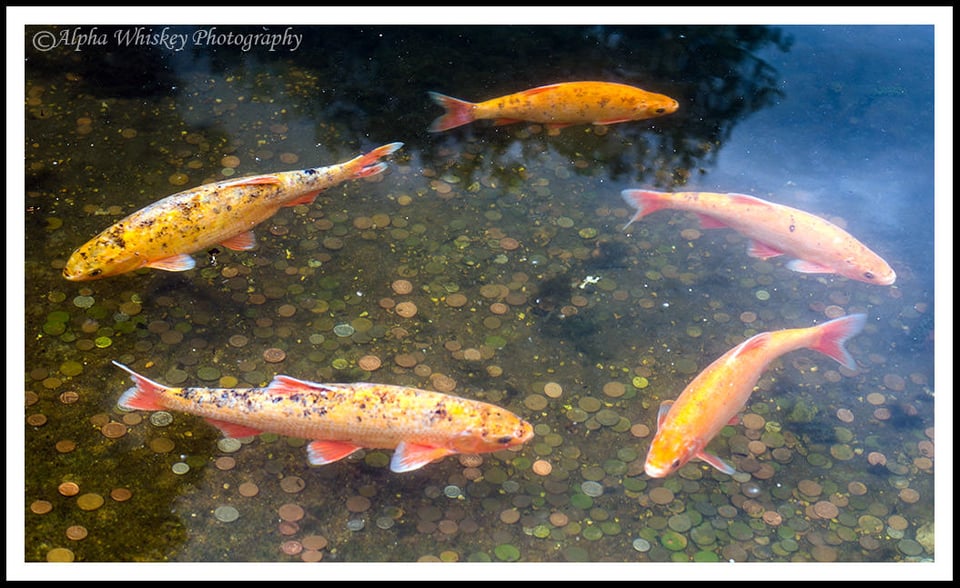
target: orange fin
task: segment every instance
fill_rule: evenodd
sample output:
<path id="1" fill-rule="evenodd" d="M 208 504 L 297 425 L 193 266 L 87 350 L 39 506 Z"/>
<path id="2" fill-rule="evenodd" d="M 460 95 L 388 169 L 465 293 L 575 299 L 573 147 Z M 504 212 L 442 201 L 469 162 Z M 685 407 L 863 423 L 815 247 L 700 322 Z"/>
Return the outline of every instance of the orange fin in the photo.
<path id="1" fill-rule="evenodd" d="M 551 130 L 557 130 L 565 128 L 573 125 L 575 123 L 546 123 L 546 127 Z"/>
<path id="2" fill-rule="evenodd" d="M 276 375 L 266 389 L 269 393 L 286 395 L 311 391 L 329 392 L 339 388 L 335 385 L 325 384 L 303 380 L 284 375 Z"/>
<path id="3" fill-rule="evenodd" d="M 255 176 L 240 178 L 224 182 L 219 185 L 220 188 L 233 187 L 247 185 L 282 184 L 282 180 L 275 174 L 266 174 L 268 175 Z"/>
<path id="4" fill-rule="evenodd" d="M 810 347 L 832 358 L 842 365 L 851 370 L 857 370 L 856 362 L 846 349 L 844 345 L 846 341 L 861 332 L 866 323 L 866 314 L 854 314 L 835 319 L 823 324 L 818 328 L 821 332 L 819 341 Z"/>
<path id="5" fill-rule="evenodd" d="M 443 458 L 456 452 L 446 448 L 433 446 L 416 444 L 408 444 L 405 442 L 400 442 L 397 446 L 391 460 L 391 470 L 398 473 L 410 471 L 418 469 L 429 463 Z"/>
<path id="6" fill-rule="evenodd" d="M 536 95 L 545 92 L 553 90 L 561 86 L 561 84 L 551 84 L 530 89 L 520 92 L 516 95 L 526 97 Z"/>
<path id="7" fill-rule="evenodd" d="M 222 246 L 232 250 L 239 251 L 252 250 L 257 244 L 255 236 L 252 230 L 234 236 L 226 240 L 221 242 Z"/>
<path id="8" fill-rule="evenodd" d="M 837 273 L 835 269 L 827 266 L 804 260 L 795 259 L 785 264 L 785 267 L 793 271 L 801 273 L 812 273 L 816 274 L 833 273 Z"/>
<path id="9" fill-rule="evenodd" d="M 146 267 L 168 271 L 185 271 L 195 268 L 195 260 L 190 256 L 186 254 L 179 254 L 166 258 L 160 259 L 146 263 Z"/>
<path id="10" fill-rule="evenodd" d="M 161 401 L 163 393 L 169 388 L 138 374 L 131 369 L 116 361 L 111 362 L 129 374 L 135 385 L 123 393 L 118 401 L 119 406 L 126 409 L 153 411 L 165 409 Z"/>
<path id="11" fill-rule="evenodd" d="M 350 455 L 361 448 L 360 446 L 345 442 L 317 440 L 309 443 L 307 449 L 309 463 L 313 465 L 324 465 L 338 461 Z"/>
<path id="12" fill-rule="evenodd" d="M 751 239 L 747 254 L 751 257 L 766 260 L 766 259 L 783 255 L 783 252 L 768 245 Z M 815 272 L 819 274 L 824 272 Z"/>
<path id="13" fill-rule="evenodd" d="M 209 418 L 206 421 L 212 425 L 217 427 L 225 436 L 233 438 L 246 437 L 258 435 L 262 432 L 262 430 L 235 423 Z"/>
<path id="14" fill-rule="evenodd" d="M 717 229 L 728 228 L 728 225 L 714 217 L 701 213 L 697 213 L 697 216 L 700 222 L 700 227 L 703 229 Z"/>
<path id="15" fill-rule="evenodd" d="M 474 111 L 476 104 L 458 99 L 435 92 L 428 92 L 431 99 L 436 103 L 445 109 L 445 113 L 434 120 L 428 129 L 429 132 L 440 132 L 468 124 L 475 120 Z"/>
<path id="16" fill-rule="evenodd" d="M 313 203 L 317 196 L 320 192 L 320 190 L 307 193 L 293 200 L 282 205 L 285 207 L 291 207 L 299 205 L 304 204 L 308 205 Z"/>
<path id="17" fill-rule="evenodd" d="M 514 119 L 502 118 L 500 119 L 496 119 L 493 124 L 496 126 L 500 126 L 512 124 L 522 122 L 521 119 Z"/>
<path id="18" fill-rule="evenodd" d="M 730 475 L 734 474 L 736 470 L 734 467 L 717 456 L 705 451 L 700 451 L 694 456 L 707 463 L 723 473 Z"/>
<path id="19" fill-rule="evenodd" d="M 646 216 L 659 210 L 670 207 L 670 194 L 668 193 L 645 190 L 628 190 L 621 191 L 621 198 L 630 206 L 637 211 L 634 215 L 623 228 L 622 230 L 626 230 L 632 223 L 640 220 Z"/>
<path id="20" fill-rule="evenodd" d="M 742 206 L 752 206 L 772 207 L 775 205 L 768 201 L 750 195 L 734 193 L 726 194 L 729 197 L 731 205 Z"/>
<path id="21" fill-rule="evenodd" d="M 621 118 L 617 119 L 611 119 L 605 120 L 595 121 L 591 124 L 598 125 L 607 125 L 620 123 L 624 122 L 628 122 L 634 119 L 630 118 Z"/>
<path id="22" fill-rule="evenodd" d="M 353 173 L 352 178 L 362 178 L 378 174 L 387 169 L 387 164 L 378 161 L 403 147 L 403 142 L 394 142 L 379 147 L 344 164 L 347 169 L 357 169 Z"/>

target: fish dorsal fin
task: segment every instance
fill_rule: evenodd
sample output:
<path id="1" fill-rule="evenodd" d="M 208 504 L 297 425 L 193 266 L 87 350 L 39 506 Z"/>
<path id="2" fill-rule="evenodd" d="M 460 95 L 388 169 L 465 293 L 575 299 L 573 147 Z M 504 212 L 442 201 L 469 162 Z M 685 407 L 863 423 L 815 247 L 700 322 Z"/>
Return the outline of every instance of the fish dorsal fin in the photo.
<path id="1" fill-rule="evenodd" d="M 749 195 L 736 193 L 732 193 L 727 195 L 730 199 L 731 204 L 739 206 L 753 206 L 772 207 L 775 205 L 768 201 Z"/>
<path id="2" fill-rule="evenodd" d="M 324 465 L 338 461 L 352 454 L 362 448 L 360 446 L 350 443 L 338 441 L 317 440 L 309 443 L 307 449 L 309 463 L 313 465 Z"/>
<path id="3" fill-rule="evenodd" d="M 284 395 L 309 391 L 330 392 L 340 389 L 338 385 L 320 383 L 303 380 L 284 375 L 276 375 L 266 389 L 269 392 L 275 394 L 284 394 Z"/>
<path id="4" fill-rule="evenodd" d="M 252 230 L 241 233 L 221 242 L 223 246 L 229 249 L 237 251 L 244 251 L 253 249 L 257 244 L 255 235 Z"/>
<path id="5" fill-rule="evenodd" d="M 526 90 L 519 93 L 519 95 L 524 96 L 531 96 L 550 91 L 557 88 L 562 84 L 551 84 Z"/>
<path id="6" fill-rule="evenodd" d="M 751 257 L 766 260 L 766 259 L 783 255 L 783 251 L 777 249 L 764 243 L 755 240 L 751 240 L 748 250 L 748 255 Z"/>
<path id="7" fill-rule="evenodd" d="M 221 430 L 224 435 L 228 437 L 235 438 L 248 437 L 258 435 L 262 432 L 262 430 L 235 423 L 209 418 L 206 421 Z"/>
<path id="8" fill-rule="evenodd" d="M 731 356 L 730 356 L 728 361 L 735 361 L 739 357 L 751 353 L 764 346 L 769 340 L 771 336 L 771 332 L 763 332 L 753 336 L 739 345 Z"/>
<path id="9" fill-rule="evenodd" d="M 456 452 L 455 451 L 441 447 L 420 444 L 408 443 L 401 441 L 397 446 L 391 460 L 391 470 L 398 473 L 410 471 L 418 469 L 429 463 L 443 458 Z"/>
<path id="10" fill-rule="evenodd" d="M 168 271 L 185 271 L 195 268 L 195 260 L 190 256 L 186 254 L 179 254 L 173 256 L 152 261 L 147 263 L 146 267 Z"/>
<path id="11" fill-rule="evenodd" d="M 793 271 L 800 273 L 822 274 L 827 273 L 837 273 L 835 269 L 833 268 L 805 260 L 795 259 L 785 264 L 785 267 Z"/>
<path id="12" fill-rule="evenodd" d="M 282 183 L 280 177 L 275 174 L 268 174 L 266 175 L 254 176 L 239 178 L 221 183 L 218 187 L 225 188 L 249 185 L 280 184 Z"/>
<path id="13" fill-rule="evenodd" d="M 670 409 L 674 402 L 673 400 L 666 400 L 661 403 L 658 412 L 657 419 L 657 423 L 658 431 L 661 427 Z"/>

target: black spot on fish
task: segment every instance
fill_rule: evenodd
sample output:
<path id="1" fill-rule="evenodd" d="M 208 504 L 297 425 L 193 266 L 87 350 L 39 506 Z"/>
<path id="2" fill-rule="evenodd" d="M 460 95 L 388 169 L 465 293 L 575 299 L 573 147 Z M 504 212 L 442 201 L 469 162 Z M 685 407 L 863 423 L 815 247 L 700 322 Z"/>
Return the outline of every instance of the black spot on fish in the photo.
<path id="1" fill-rule="evenodd" d="M 317 173 L 318 172 L 314 169 L 310 168 L 311 169 L 307 169 L 303 170 L 303 173 L 307 175 L 313 175 Z"/>

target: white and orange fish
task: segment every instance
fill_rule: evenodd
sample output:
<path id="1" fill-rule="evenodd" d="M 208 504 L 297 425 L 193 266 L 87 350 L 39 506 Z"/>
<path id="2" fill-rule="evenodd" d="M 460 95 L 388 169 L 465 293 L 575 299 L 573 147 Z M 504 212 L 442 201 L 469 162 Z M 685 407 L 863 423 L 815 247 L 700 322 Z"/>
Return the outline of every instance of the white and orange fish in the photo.
<path id="1" fill-rule="evenodd" d="M 253 228 L 274 215 L 280 208 L 312 203 L 320 192 L 346 181 L 376 175 L 386 170 L 386 164 L 377 161 L 402 147 L 402 143 L 395 141 L 342 164 L 226 180 L 207 184 L 171 195 L 135 212 L 111 226 L 73 252 L 62 271 L 66 279 L 76 281 L 94 280 L 122 274 L 143 267 L 174 271 L 191 270 L 196 264 L 190 254 L 218 244 L 233 250 L 251 250 L 256 244 Z"/>
<path id="2" fill-rule="evenodd" d="M 662 403 L 657 418 L 658 429 L 651 443 L 645 462 L 645 471 L 649 477 L 660 478 L 669 475 L 693 458 L 698 458 L 724 473 L 733 475 L 735 468 L 717 456 L 707 452 L 705 448 L 724 426 L 738 423 L 738 413 L 745 405 L 761 375 L 772 361 L 786 353 L 804 348 L 814 349 L 834 359 L 850 370 L 856 369 L 855 361 L 845 348 L 844 343 L 863 329 L 866 319 L 865 314 L 855 314 L 832 320 L 818 326 L 759 333 L 733 348 L 709 365 L 689 384 L 675 401 L 667 400 Z"/>
<path id="3" fill-rule="evenodd" d="M 410 387 L 369 383 L 327 384 L 305 381 L 278 374 L 266 388 L 178 388 L 163 386 L 114 361 L 116 365 L 130 374 L 135 385 L 123 393 L 117 404 L 124 409 L 149 411 L 170 410 L 201 416 L 229 437 L 244 437 L 266 432 L 310 440 L 307 449 L 309 463 L 322 466 L 342 459 L 362 448 L 394 449 L 390 469 L 395 472 L 408 472 L 452 454 L 476 454 L 493 452 L 519 446 L 533 437 L 532 425 L 509 411 L 492 404 Z"/>
<path id="4" fill-rule="evenodd" d="M 703 192 L 660 192 L 645 190 L 623 190 L 622 198 L 637 211 L 624 228 L 657 210 L 672 209 L 696 213 L 700 219 L 702 228 L 732 228 L 750 240 L 748 255 L 763 260 L 785 254 L 795 258 L 786 264 L 787 269 L 803 273 L 825 273 L 838 274 L 850 279 L 877 285 L 892 285 L 897 275 L 886 261 L 844 230 L 822 218 L 807 212 L 742 194 L 726 194 Z"/>
<path id="5" fill-rule="evenodd" d="M 593 81 L 582 81 L 552 84 L 526 90 L 477 103 L 472 103 L 434 92 L 429 92 L 430 97 L 447 111 L 429 126 L 429 132 L 438 132 L 461 126 L 482 119 L 494 119 L 496 125 L 505 125 L 522 121 L 546 124 L 549 128 L 560 128 L 576 124 L 604 125 L 659 117 L 675 112 L 680 104 L 672 98 L 624 84 Z"/>

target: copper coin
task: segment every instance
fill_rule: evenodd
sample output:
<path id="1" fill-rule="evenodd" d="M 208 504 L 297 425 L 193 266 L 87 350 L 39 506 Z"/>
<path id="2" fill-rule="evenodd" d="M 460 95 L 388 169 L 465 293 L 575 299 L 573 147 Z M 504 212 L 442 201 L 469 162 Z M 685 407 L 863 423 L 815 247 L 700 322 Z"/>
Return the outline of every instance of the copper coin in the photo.
<path id="1" fill-rule="evenodd" d="M 40 514 L 40 515 L 49 513 L 53 509 L 53 505 L 49 501 L 43 500 L 38 500 L 31 503 L 30 508 L 31 512 L 35 514 Z"/>
<path id="2" fill-rule="evenodd" d="M 64 482 L 59 485 L 58 490 L 61 495 L 70 497 L 79 494 L 80 489 L 77 483 L 71 482 Z"/>
<path id="3" fill-rule="evenodd" d="M 115 439 L 124 436 L 127 431 L 127 427 L 122 423 L 114 421 L 110 421 L 101 427 L 101 433 L 108 438 Z"/>
<path id="4" fill-rule="evenodd" d="M 303 538 L 301 542 L 305 549 L 319 551 L 324 549 L 328 545 L 328 541 L 323 535 L 310 535 Z"/>
<path id="5" fill-rule="evenodd" d="M 88 533 L 87 529 L 84 527 L 79 525 L 75 525 L 67 528 L 66 533 L 67 538 L 72 540 L 77 541 L 81 540 L 87 537 Z"/>
<path id="6" fill-rule="evenodd" d="M 119 487 L 112 489 L 110 495 L 113 500 L 119 502 L 123 502 L 129 500 L 132 496 L 132 491 L 126 488 Z"/>
<path id="7" fill-rule="evenodd" d="M 295 522 L 301 520 L 304 516 L 305 513 L 303 508 L 296 504 L 288 503 L 283 505 L 279 508 L 278 512 L 282 520 L 290 522 Z"/>

